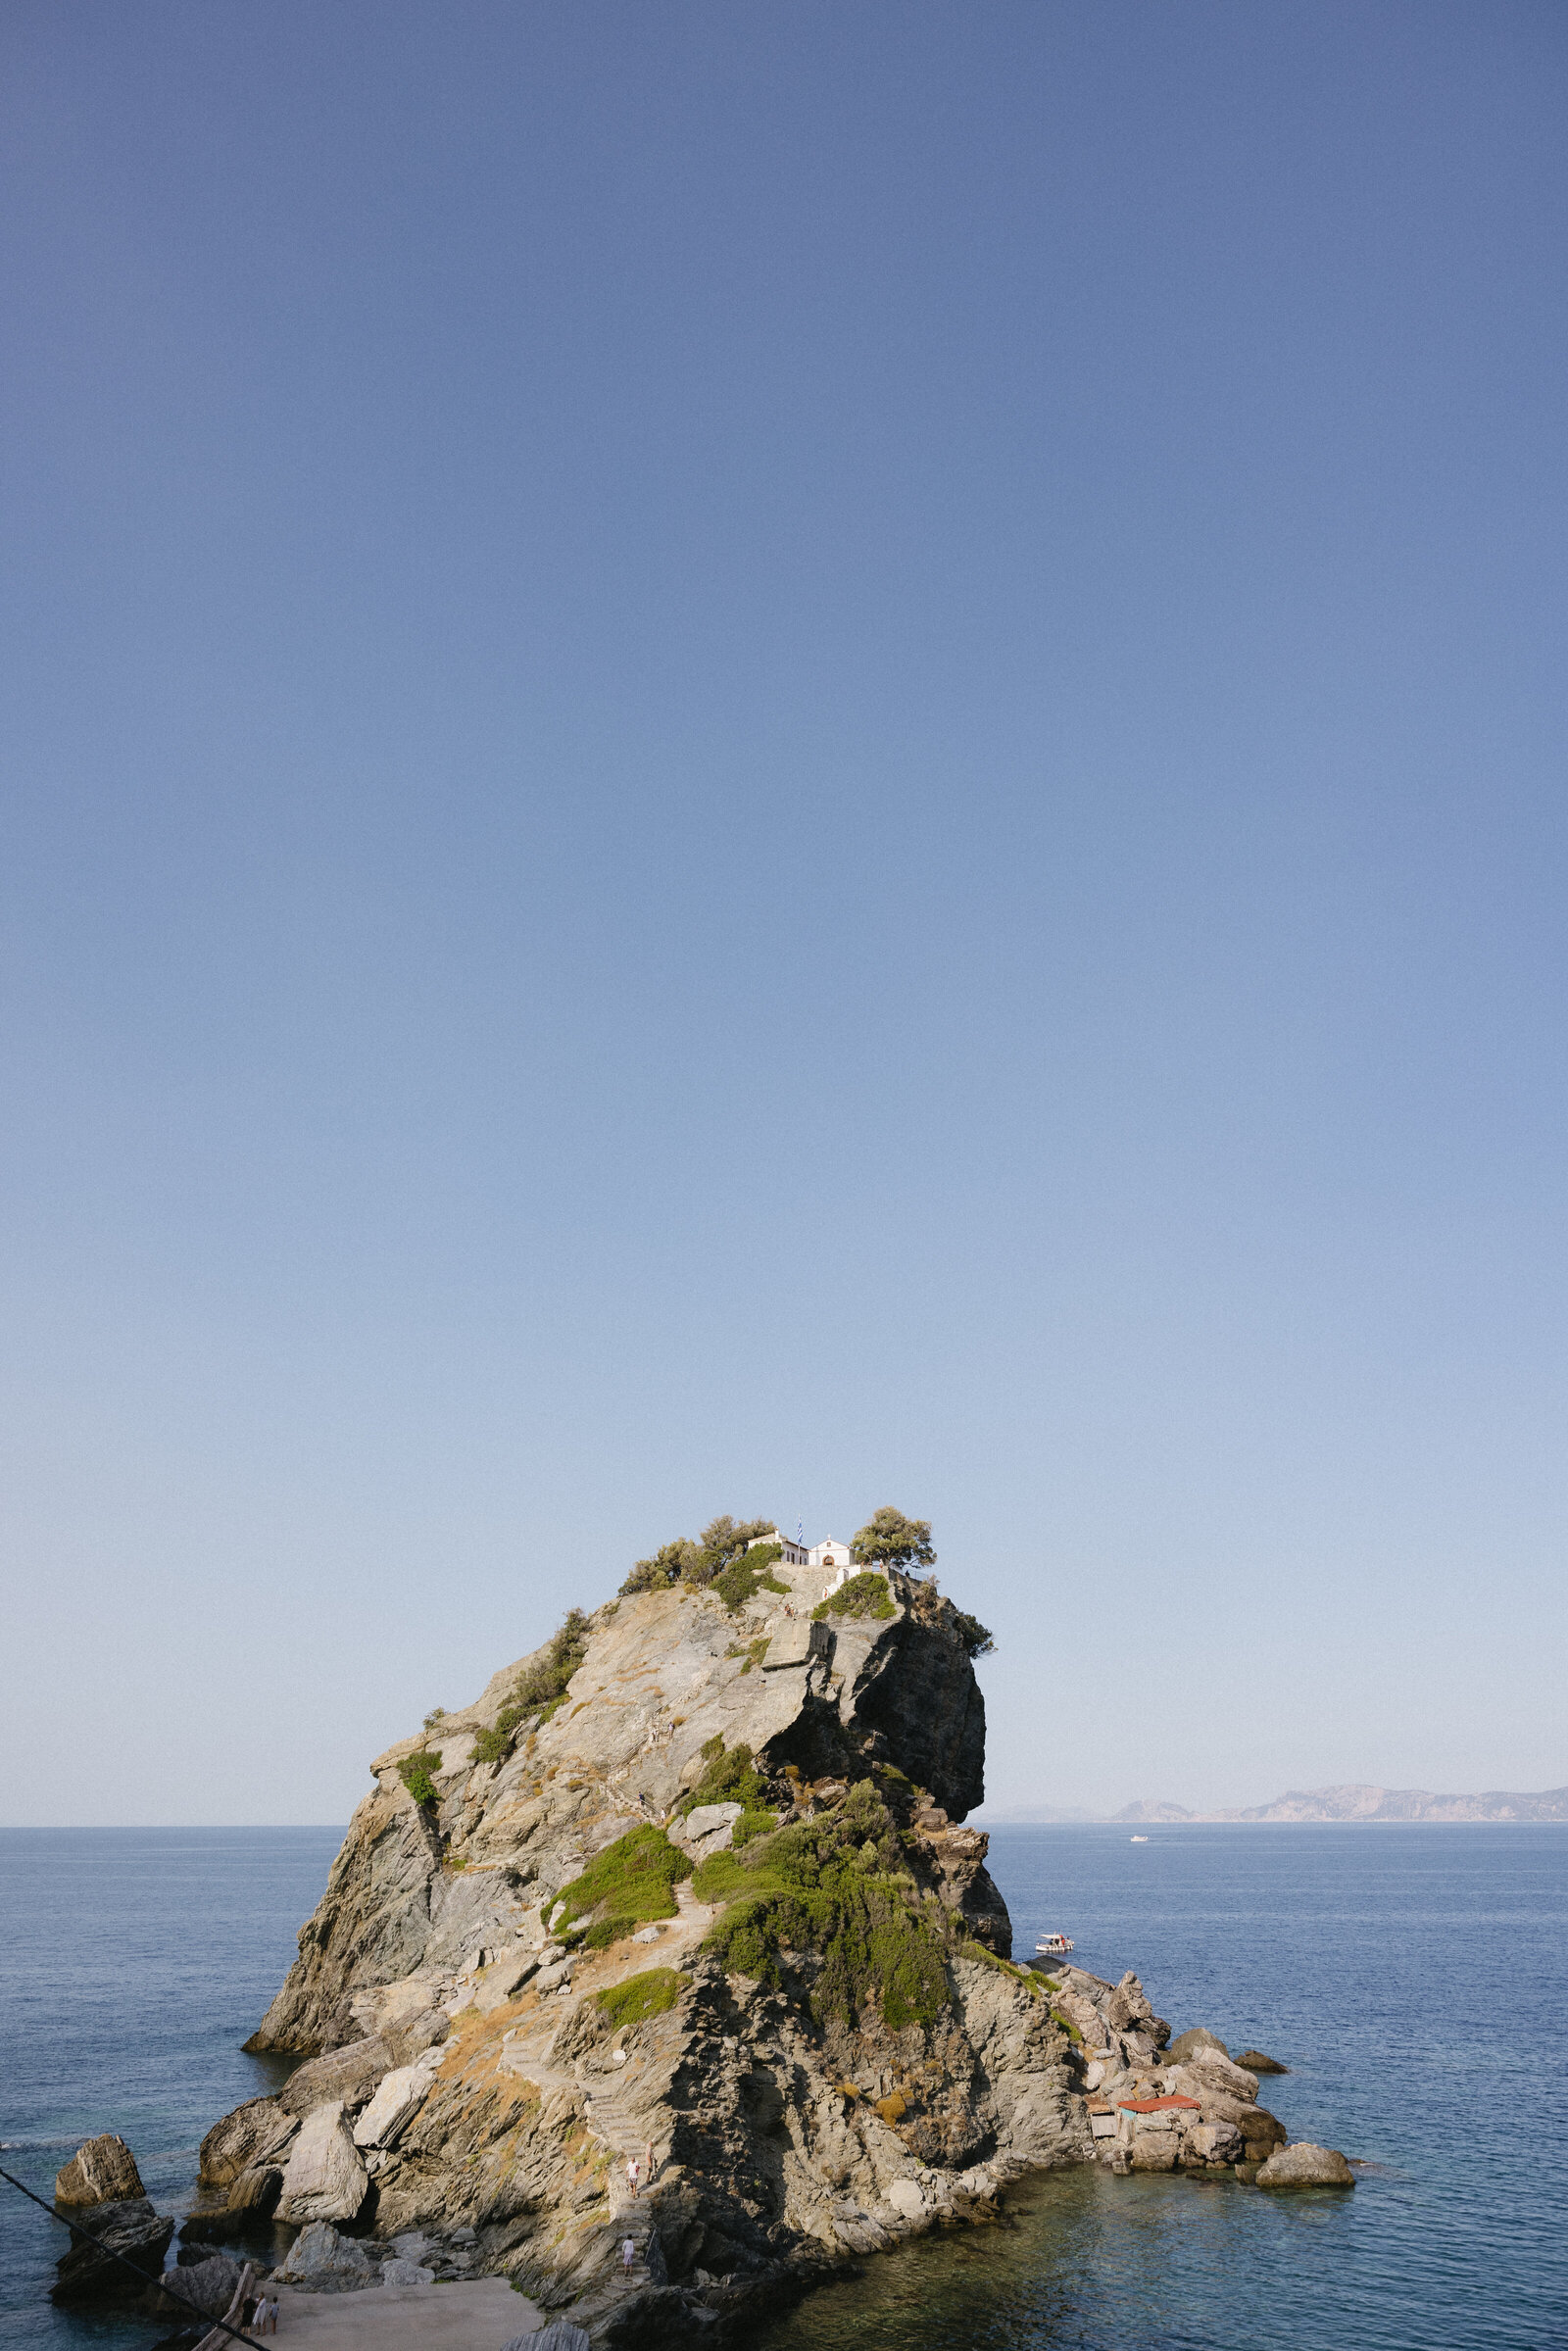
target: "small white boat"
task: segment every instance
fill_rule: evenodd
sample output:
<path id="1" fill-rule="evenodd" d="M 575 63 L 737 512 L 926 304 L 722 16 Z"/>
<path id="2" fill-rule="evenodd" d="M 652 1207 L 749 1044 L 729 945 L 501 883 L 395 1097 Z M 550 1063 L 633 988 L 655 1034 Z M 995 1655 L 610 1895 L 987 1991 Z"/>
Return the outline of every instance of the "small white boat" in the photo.
<path id="1" fill-rule="evenodd" d="M 1149 1837 L 1140 1835 L 1135 1835 L 1130 1838 L 1130 1842 L 1137 1844 L 1142 1844 L 1150 1842 Z"/>
<path id="2" fill-rule="evenodd" d="M 1052 1933 L 1044 1935 L 1036 1942 L 1036 1955 L 1048 1958 L 1062 1958 L 1072 1953 L 1074 1945 L 1071 1939 L 1059 1933 Z"/>

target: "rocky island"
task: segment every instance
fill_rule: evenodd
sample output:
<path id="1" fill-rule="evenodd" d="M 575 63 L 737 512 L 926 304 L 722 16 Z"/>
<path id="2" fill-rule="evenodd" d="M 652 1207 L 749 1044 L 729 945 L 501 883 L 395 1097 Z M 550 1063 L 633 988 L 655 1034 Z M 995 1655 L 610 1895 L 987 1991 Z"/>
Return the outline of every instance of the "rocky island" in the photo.
<path id="1" fill-rule="evenodd" d="M 990 1638 L 929 1576 L 929 1529 L 882 1510 L 833 1572 L 765 1526 L 724 1520 L 638 1564 L 615 1600 L 568 1618 L 553 1641 L 380 1756 L 293 1966 L 248 2047 L 303 2058 L 277 2096 L 253 2099 L 214 2126 L 201 2146 L 202 2206 L 185 2227 L 186 2258 L 270 2217 L 302 2227 L 279 2276 L 324 2289 L 497 2273 L 599 2342 L 629 2345 L 737 2336 L 835 2266 L 931 2227 L 990 2219 L 1006 2180 L 1031 2168 L 1099 2161 L 1118 2171 L 1221 2170 L 1262 2186 L 1351 2180 L 1333 2151 L 1291 2147 L 1249 2072 L 1203 2030 L 1172 2039 L 1133 1975 L 1113 1985 L 1069 1966 L 1047 1976 L 1013 1963 L 1007 1908 L 986 1869 L 987 1837 L 962 1824 L 983 1793 L 985 1716 L 972 1659 Z"/>

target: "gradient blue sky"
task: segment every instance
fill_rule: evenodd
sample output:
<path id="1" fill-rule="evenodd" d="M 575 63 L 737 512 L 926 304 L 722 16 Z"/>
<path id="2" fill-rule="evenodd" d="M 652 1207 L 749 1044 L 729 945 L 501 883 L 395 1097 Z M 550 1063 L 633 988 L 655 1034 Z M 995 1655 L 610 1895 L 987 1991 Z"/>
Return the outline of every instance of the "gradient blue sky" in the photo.
<path id="1" fill-rule="evenodd" d="M 1562 1672 L 1568 1379 L 1564 458 L 1568 17 L 1558 5 L 581 5 L 11 0 L 0 40 L 3 1084 L 5 1815 L 22 1822 L 340 1820 L 367 1786 L 366 1758 L 615 1587 L 632 1557 L 724 1507 L 845 1536 L 884 1500 L 934 1518 L 944 1586 L 993 1625 L 991 1790 L 997 1803 L 1246 1802 L 1326 1780 L 1522 1788 L 1568 1781 Z"/>

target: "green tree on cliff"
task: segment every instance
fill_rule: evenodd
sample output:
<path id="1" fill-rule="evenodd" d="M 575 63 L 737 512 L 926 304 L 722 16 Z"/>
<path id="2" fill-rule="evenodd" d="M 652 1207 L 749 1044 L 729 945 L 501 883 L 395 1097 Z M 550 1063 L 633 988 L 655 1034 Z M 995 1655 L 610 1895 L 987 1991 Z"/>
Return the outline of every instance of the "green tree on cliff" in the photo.
<path id="1" fill-rule="evenodd" d="M 755 1541 L 772 1532 L 771 1520 L 737 1521 L 728 1513 L 712 1519 L 696 1540 L 682 1537 L 666 1543 L 649 1558 L 637 1561 L 619 1590 L 623 1596 L 670 1588 L 679 1582 L 698 1587 L 708 1586 Z"/>
<path id="2" fill-rule="evenodd" d="M 880 1507 L 851 1541 L 850 1549 L 855 1560 L 863 1565 L 899 1569 L 916 1574 L 935 1565 L 936 1555 L 931 1539 L 931 1523 L 910 1519 L 894 1506 Z"/>

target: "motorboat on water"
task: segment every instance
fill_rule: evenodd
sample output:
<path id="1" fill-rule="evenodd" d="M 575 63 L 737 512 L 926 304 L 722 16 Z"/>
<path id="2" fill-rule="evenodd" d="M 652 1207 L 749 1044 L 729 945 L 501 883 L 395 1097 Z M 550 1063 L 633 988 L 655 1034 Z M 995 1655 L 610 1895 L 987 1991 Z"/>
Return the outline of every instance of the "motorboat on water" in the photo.
<path id="1" fill-rule="evenodd" d="M 1148 1836 L 1139 1835 L 1134 1835 L 1129 1841 L 1135 1844 L 1142 1844 L 1150 1842 Z"/>
<path id="2" fill-rule="evenodd" d="M 1036 1943 L 1036 1955 L 1050 1959 L 1063 1958 L 1071 1954 L 1074 1948 L 1072 1940 L 1061 1933 L 1051 1933 L 1041 1937 Z"/>

